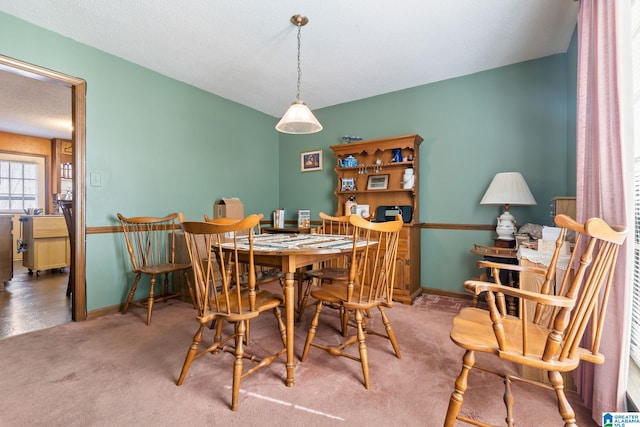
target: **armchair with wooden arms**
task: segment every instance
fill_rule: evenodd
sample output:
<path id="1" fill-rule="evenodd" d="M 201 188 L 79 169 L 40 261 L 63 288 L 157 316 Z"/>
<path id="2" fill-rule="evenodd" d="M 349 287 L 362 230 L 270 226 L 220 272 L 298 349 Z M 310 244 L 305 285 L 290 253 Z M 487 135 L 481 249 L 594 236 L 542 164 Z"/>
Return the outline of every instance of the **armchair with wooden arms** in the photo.
<path id="1" fill-rule="evenodd" d="M 187 272 L 191 267 L 189 263 L 175 263 L 175 244 L 178 213 L 173 213 L 165 217 L 125 217 L 118 212 L 117 216 L 120 220 L 132 266 L 132 270 L 135 274 L 135 278 L 130 288 L 127 298 L 121 311 L 123 315 L 127 313 L 129 306 L 133 305 L 147 308 L 146 324 L 150 325 L 154 303 L 180 297 L 179 293 L 170 291 L 168 275 L 183 273 L 192 303 L 196 306 L 192 287 Z M 150 276 L 150 283 L 147 301 L 140 302 L 134 301 L 135 293 L 142 274 Z M 162 295 L 155 295 L 156 276 L 164 276 Z"/>
<path id="2" fill-rule="evenodd" d="M 375 223 L 356 215 L 350 215 L 350 222 L 353 227 L 354 240 L 347 282 L 334 282 L 311 290 L 311 296 L 317 300 L 315 314 L 311 322 L 301 358 L 302 363 L 306 360 L 311 346 L 322 349 L 334 356 L 340 356 L 360 362 L 366 390 L 370 388 L 368 358 L 366 335 L 378 335 L 389 340 L 397 358 L 401 358 L 398 344 L 385 309 L 392 307 L 397 252 L 399 237 L 403 224 L 403 219 L 399 215 L 394 221 Z M 315 343 L 314 340 L 321 312 L 325 304 L 338 304 L 343 307 L 345 313 L 355 313 L 356 335 L 346 338 L 343 343 L 336 346 Z M 379 333 L 365 326 L 365 313 L 372 308 L 378 308 L 385 331 Z M 357 343 L 359 351 L 358 355 L 346 352 L 346 348 Z M 341 321 L 349 320 L 345 314 Z M 343 323 L 343 333 L 347 329 Z"/>
<path id="3" fill-rule="evenodd" d="M 253 251 L 253 230 L 260 218 L 254 214 L 240 220 L 215 223 L 201 222 L 180 222 L 185 235 L 193 272 L 198 314 L 196 318 L 199 326 L 187 353 L 177 384 L 182 384 L 193 361 L 203 356 L 230 353 L 234 356 L 231 410 L 237 410 L 241 380 L 250 374 L 269 365 L 278 357 L 286 352 L 286 331 L 279 306 L 283 303 L 283 297 L 256 289 L 254 256 Z M 275 315 L 280 336 L 276 352 L 264 357 L 250 354 L 245 351 L 249 322 L 270 309 Z M 215 324 L 215 334 L 210 343 L 203 343 L 203 336 L 208 323 Z M 248 273 L 246 284 L 242 286 L 237 286 L 241 281 L 242 265 L 246 265 Z M 233 331 L 223 337 L 223 327 L 225 323 L 232 323 Z M 241 259 L 239 250 L 242 244 L 248 246 L 248 256 Z M 244 358 L 255 364 L 249 369 L 243 368 Z"/>
<path id="4" fill-rule="evenodd" d="M 606 360 L 599 350 L 609 294 L 612 286 L 622 286 L 612 282 L 619 247 L 623 244 L 627 233 L 622 227 L 609 226 L 602 219 L 592 218 L 581 224 L 564 215 L 559 215 L 554 219 L 561 231 L 548 269 L 521 266 L 482 261 L 478 262 L 479 268 L 492 268 L 496 283 L 473 280 L 465 282 L 465 288 L 476 295 L 484 292 L 489 309 L 465 308 L 455 317 L 450 335 L 453 342 L 465 350 L 462 362 L 462 369 L 455 382 L 455 387 L 450 399 L 444 425 L 453 426 L 457 420 L 480 426 L 491 425 L 461 412 L 464 394 L 467 389 L 470 371 L 474 367 L 503 377 L 505 386 L 506 425 L 511 426 L 515 423 L 513 410 L 514 398 L 511 388 L 511 380 L 521 381 L 555 391 L 559 412 L 566 427 L 576 427 L 575 413 L 565 395 L 563 373 L 574 371 L 582 361 L 601 365 Z M 475 366 L 476 352 L 484 352 L 517 365 L 547 370 L 550 385 L 522 378 L 511 373 Z M 512 288 L 499 282 L 499 272 L 504 269 L 545 275 L 540 293 Z M 554 294 L 556 266 L 565 234 L 569 231 L 576 232 L 576 243 L 568 265 L 574 266 L 574 275 L 566 274 Z M 506 314 L 505 296 L 518 297 L 519 317 Z M 527 312 L 527 300 L 534 303 L 535 311 L 531 317 Z M 585 330 L 590 332 L 583 343 Z"/>

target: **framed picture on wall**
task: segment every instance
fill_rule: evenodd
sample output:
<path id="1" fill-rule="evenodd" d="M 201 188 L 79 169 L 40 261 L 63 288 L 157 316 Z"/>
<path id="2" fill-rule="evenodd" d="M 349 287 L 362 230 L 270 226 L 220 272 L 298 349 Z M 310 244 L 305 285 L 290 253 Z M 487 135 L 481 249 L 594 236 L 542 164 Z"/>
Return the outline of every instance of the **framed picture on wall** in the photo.
<path id="1" fill-rule="evenodd" d="M 322 149 L 312 151 L 302 152 L 300 158 L 301 164 L 301 172 L 316 171 L 322 170 Z"/>
<path id="2" fill-rule="evenodd" d="M 384 175 L 369 175 L 367 183 L 367 190 L 384 190 L 388 188 L 388 184 L 389 176 L 388 174 Z"/>

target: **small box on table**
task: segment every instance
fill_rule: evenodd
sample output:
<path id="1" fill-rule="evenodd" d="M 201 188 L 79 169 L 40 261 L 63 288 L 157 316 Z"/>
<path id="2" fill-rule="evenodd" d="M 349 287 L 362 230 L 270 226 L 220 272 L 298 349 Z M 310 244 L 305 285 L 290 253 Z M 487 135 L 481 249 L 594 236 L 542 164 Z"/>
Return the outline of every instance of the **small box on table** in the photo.
<path id="1" fill-rule="evenodd" d="M 213 208 L 214 219 L 221 218 L 225 218 L 244 219 L 244 207 L 242 203 L 239 198 L 221 198 L 215 201 Z"/>

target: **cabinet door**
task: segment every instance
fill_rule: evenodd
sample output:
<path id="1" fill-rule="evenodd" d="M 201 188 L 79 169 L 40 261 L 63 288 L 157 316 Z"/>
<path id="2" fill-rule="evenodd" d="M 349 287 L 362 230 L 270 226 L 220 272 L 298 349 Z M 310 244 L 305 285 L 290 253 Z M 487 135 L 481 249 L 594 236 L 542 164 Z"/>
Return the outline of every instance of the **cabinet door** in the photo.
<path id="1" fill-rule="evenodd" d="M 415 298 L 421 294 L 420 277 L 420 228 L 415 226 L 405 226 L 401 231 L 397 254 L 396 275 L 394 289 L 394 300 L 407 304 L 411 304 Z"/>

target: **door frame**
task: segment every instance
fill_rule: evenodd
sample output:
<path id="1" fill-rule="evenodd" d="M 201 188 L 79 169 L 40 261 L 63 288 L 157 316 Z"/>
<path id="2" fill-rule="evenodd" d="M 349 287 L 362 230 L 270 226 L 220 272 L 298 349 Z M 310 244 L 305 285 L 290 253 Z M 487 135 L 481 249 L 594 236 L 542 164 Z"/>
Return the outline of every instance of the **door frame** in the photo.
<path id="1" fill-rule="evenodd" d="M 18 73 L 33 78 L 52 82 L 71 88 L 72 108 L 71 116 L 72 120 L 73 167 L 72 174 L 74 182 L 73 194 L 74 230 L 74 258 L 71 262 L 74 266 L 74 291 L 72 295 L 72 307 L 71 311 L 72 321 L 87 320 L 86 288 L 86 237 L 85 216 L 86 162 L 85 158 L 86 136 L 86 81 L 82 79 L 4 56 L 0 54 L 0 66 L 8 71 Z"/>

